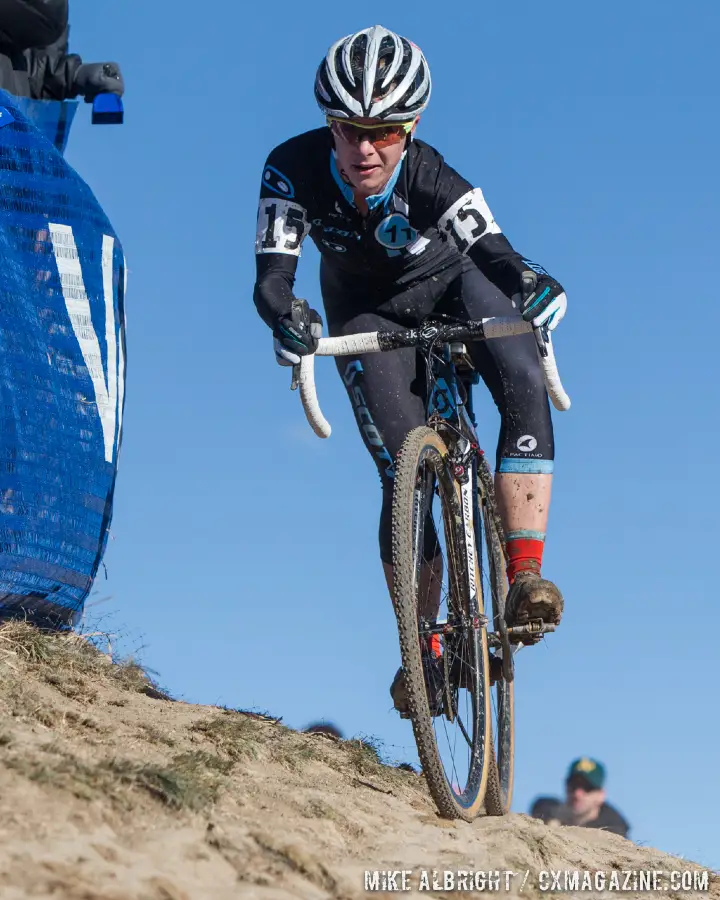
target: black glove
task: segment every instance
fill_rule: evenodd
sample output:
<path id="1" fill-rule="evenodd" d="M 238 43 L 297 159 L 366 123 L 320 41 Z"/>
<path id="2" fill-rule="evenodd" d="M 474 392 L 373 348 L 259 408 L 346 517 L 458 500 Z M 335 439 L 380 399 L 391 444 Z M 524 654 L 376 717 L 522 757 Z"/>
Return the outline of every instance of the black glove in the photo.
<path id="1" fill-rule="evenodd" d="M 547 326 L 549 330 L 553 330 L 564 316 L 567 308 L 567 300 L 563 287 L 554 279 L 546 273 L 538 273 L 528 269 L 522 273 L 522 297 L 521 310 L 523 318 L 527 321 L 531 321 L 536 328 Z"/>
<path id="2" fill-rule="evenodd" d="M 103 93 L 112 93 L 122 96 L 125 89 L 124 81 L 118 64 L 111 62 L 106 63 L 93 63 L 80 65 L 75 75 L 73 86 L 78 94 L 82 95 L 86 102 L 92 102 L 97 95 Z"/>
<path id="3" fill-rule="evenodd" d="M 276 358 L 280 365 L 288 366 L 298 364 L 301 357 L 315 352 L 322 333 L 322 320 L 320 316 L 315 310 L 310 308 L 306 300 L 295 299 L 290 314 L 278 318 L 276 326 L 273 332 Z"/>

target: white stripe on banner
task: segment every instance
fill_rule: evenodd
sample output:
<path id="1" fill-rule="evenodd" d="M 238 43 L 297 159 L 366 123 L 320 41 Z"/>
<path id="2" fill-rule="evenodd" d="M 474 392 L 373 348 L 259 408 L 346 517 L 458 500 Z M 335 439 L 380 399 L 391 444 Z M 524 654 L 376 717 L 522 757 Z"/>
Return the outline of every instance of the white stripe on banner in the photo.
<path id="1" fill-rule="evenodd" d="M 125 318 L 125 309 L 124 304 L 122 309 L 123 319 L 120 323 L 120 333 L 118 339 L 119 367 L 118 378 L 118 388 L 119 392 L 118 403 L 118 445 L 120 441 L 124 404 L 125 376 L 125 362 L 122 336 L 125 332 L 126 325 Z M 127 297 L 127 266 L 126 259 L 123 254 L 123 298 Z"/>
<path id="2" fill-rule="evenodd" d="M 118 385 L 116 331 L 112 278 L 112 258 L 114 238 L 103 235 L 102 268 L 106 321 L 106 336 L 108 352 L 108 374 L 106 382 L 98 337 L 93 325 L 89 302 L 84 283 L 82 269 L 72 228 L 67 225 L 48 223 L 65 302 L 69 317 L 95 391 L 95 399 L 103 432 L 105 455 L 106 462 L 113 462 L 117 413 Z"/>
<path id="3" fill-rule="evenodd" d="M 117 357 L 114 306 L 113 283 L 113 262 L 114 238 L 103 234 L 102 255 L 102 265 L 103 287 L 105 306 L 106 343 L 107 351 L 107 376 L 108 408 L 112 410 L 114 414 L 117 409 Z M 108 461 L 112 461 L 112 446 L 115 440 L 115 423 L 113 419 L 112 424 L 110 457 Z M 107 435 L 105 435 L 106 460 L 108 450 Z"/>

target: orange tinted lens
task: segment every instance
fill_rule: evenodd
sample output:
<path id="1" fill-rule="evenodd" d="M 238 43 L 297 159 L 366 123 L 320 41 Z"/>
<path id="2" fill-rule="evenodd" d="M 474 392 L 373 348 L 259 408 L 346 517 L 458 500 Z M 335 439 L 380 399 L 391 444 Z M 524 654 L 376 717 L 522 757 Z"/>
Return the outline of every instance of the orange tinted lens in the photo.
<path id="1" fill-rule="evenodd" d="M 404 140 L 407 135 L 402 126 L 387 126 L 373 130 L 376 136 L 370 139 L 377 148 L 382 148 L 396 144 Z"/>
<path id="2" fill-rule="evenodd" d="M 352 144 L 359 144 L 364 139 L 368 139 L 374 146 L 381 148 L 396 144 L 405 138 L 406 134 L 403 126 L 384 125 L 370 128 L 360 127 L 347 122 L 333 121 L 333 127 L 344 140 Z"/>

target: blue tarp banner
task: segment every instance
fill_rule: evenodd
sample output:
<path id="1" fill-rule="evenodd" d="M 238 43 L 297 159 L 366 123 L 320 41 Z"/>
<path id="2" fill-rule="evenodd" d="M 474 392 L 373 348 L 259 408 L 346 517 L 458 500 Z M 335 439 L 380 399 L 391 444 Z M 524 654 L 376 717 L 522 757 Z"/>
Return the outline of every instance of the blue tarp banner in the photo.
<path id="1" fill-rule="evenodd" d="M 22 112 L 26 119 L 34 125 L 60 152 L 64 153 L 67 146 L 70 130 L 78 105 L 78 101 L 67 101 L 61 102 L 13 97 L 13 102 L 18 110 Z"/>
<path id="2" fill-rule="evenodd" d="M 124 317 L 126 270 L 122 246 L 94 194 L 47 137 L 31 123 L 12 96 L 0 90 L 0 618 L 18 614 L 42 625 L 76 625 L 100 564 L 108 536 L 122 427 L 126 360 Z"/>

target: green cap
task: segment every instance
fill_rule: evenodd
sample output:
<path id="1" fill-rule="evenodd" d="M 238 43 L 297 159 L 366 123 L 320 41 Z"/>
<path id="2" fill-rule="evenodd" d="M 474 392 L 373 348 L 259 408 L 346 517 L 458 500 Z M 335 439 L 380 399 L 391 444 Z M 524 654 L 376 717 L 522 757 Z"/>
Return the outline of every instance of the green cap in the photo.
<path id="1" fill-rule="evenodd" d="M 587 757 L 583 757 L 576 760 L 570 765 L 567 776 L 566 781 L 583 779 L 592 789 L 597 790 L 601 789 L 604 785 L 606 774 L 605 767 L 598 761 Z"/>

